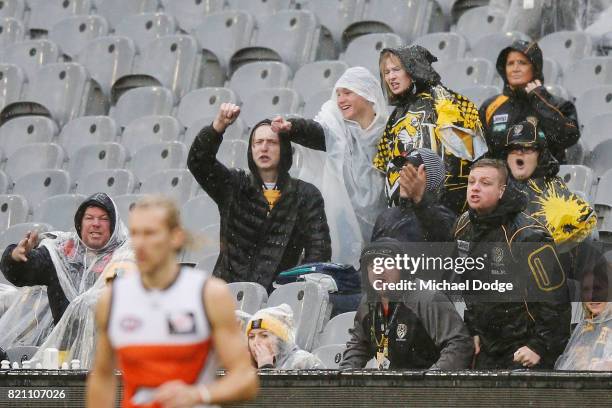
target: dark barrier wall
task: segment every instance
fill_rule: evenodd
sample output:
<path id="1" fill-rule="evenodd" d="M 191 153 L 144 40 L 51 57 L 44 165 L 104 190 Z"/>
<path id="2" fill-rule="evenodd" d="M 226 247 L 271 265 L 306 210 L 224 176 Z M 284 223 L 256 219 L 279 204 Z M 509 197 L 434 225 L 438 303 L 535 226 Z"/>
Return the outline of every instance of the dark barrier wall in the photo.
<path id="1" fill-rule="evenodd" d="M 612 373 L 548 372 L 531 371 L 449 372 L 404 371 L 392 372 L 354 371 L 340 373 L 335 371 L 270 372 L 261 374 L 262 389 L 258 401 L 238 406 L 243 407 L 348 407 L 352 408 L 365 407 L 497 407 L 612 407 Z M 84 406 L 86 372 L 36 371 L 13 370 L 0 372 L 0 407 L 79 407 Z"/>

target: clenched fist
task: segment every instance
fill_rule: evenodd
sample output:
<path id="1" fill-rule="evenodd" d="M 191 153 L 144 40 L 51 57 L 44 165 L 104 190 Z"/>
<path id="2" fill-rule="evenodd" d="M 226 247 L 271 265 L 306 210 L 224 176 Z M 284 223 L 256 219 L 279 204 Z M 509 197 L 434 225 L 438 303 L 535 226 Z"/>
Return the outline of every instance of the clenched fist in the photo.
<path id="1" fill-rule="evenodd" d="M 229 126 L 236 120 L 240 113 L 240 107 L 234 104 L 230 103 L 222 103 L 216 116 L 213 122 L 213 128 L 219 133 L 223 133 L 226 129 Z"/>

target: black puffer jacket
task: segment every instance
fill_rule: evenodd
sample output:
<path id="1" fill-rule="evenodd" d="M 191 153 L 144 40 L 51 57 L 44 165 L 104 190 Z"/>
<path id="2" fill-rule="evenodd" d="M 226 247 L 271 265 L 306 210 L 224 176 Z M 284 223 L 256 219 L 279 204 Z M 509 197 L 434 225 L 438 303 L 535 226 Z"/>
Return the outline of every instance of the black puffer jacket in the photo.
<path id="1" fill-rule="evenodd" d="M 511 280 L 521 285 L 507 302 L 496 302 L 501 295 L 496 294 L 494 299 L 483 299 L 481 294 L 468 294 L 465 299 L 467 306 L 464 317 L 471 334 L 481 336 L 481 352 L 476 361 L 477 368 L 509 368 L 513 366 L 513 353 L 523 346 L 527 346 L 542 358 L 537 368 L 551 368 L 556 359 L 563 351 L 570 334 L 570 306 L 568 302 L 568 291 L 564 274 L 558 260 L 552 238 L 544 226 L 523 212 L 527 203 L 527 197 L 515 182 L 509 179 L 507 188 L 497 208 L 490 215 L 480 216 L 470 210 L 459 217 L 454 234 L 460 256 L 484 257 L 486 267 L 481 271 L 466 272 L 463 276 L 464 281 L 478 279 L 491 282 L 498 278 L 511 275 Z M 523 293 L 529 293 L 529 300 L 537 298 L 547 301 L 528 302 L 521 298 Z M 529 266 L 533 263 L 542 267 L 537 270 Z"/>
<path id="2" fill-rule="evenodd" d="M 513 90 L 508 84 L 506 76 L 506 62 L 508 54 L 512 51 L 517 51 L 523 53 L 533 65 L 534 77 L 544 83 L 542 70 L 543 64 L 542 53 L 536 42 L 516 41 L 510 46 L 502 50 L 498 57 L 496 67 L 505 84 L 502 94 L 491 97 L 483 103 L 479 110 L 480 117 L 485 133 L 489 147 L 489 156 L 500 159 L 504 159 L 504 149 L 506 142 L 506 135 L 509 128 L 531 116 L 535 116 L 546 137 L 547 144 L 553 155 L 561 164 L 565 163 L 565 149 L 575 144 L 580 136 L 576 110 L 574 104 L 570 102 L 552 95 L 542 86 L 535 89 L 528 94 L 523 89 Z"/>
<path id="3" fill-rule="evenodd" d="M 221 218 L 220 238 L 221 242 L 221 251 L 215 267 L 214 274 L 228 282 L 247 281 L 260 283 L 269 290 L 278 273 L 297 265 L 304 251 L 303 262 L 328 262 L 331 257 L 331 244 L 322 195 L 317 188 L 310 184 L 290 177 L 288 173 L 292 163 L 292 154 L 290 141 L 281 137 L 281 160 L 279 171 L 278 187 L 281 191 L 281 196 L 270 212 L 262 190 L 262 183 L 252 157 L 251 148 L 252 130 L 248 150 L 248 161 L 250 173 L 240 169 L 228 169 L 215 158 L 223 138 L 211 125 L 201 130 L 191 147 L 188 158 L 188 167 L 200 185 L 218 205 Z"/>

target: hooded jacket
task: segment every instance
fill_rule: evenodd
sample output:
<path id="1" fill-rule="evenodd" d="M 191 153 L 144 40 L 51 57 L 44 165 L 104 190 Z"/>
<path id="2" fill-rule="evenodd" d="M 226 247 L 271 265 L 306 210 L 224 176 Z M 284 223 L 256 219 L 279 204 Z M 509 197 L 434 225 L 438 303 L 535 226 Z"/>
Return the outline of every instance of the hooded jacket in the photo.
<path id="1" fill-rule="evenodd" d="M 252 156 L 251 143 L 255 129 L 271 122 L 267 119 L 254 126 L 249 139 L 248 162 L 250 172 L 240 169 L 228 169 L 215 158 L 224 136 L 216 132 L 212 125 L 204 127 L 195 139 L 188 156 L 188 168 L 202 187 L 219 207 L 221 250 L 213 273 L 227 282 L 247 281 L 260 283 L 269 290 L 277 274 L 296 265 L 300 262 L 328 262 L 331 256 L 331 244 L 322 195 L 317 188 L 310 184 L 290 177 L 288 172 L 292 164 L 292 151 L 290 140 L 280 137 L 280 160 L 277 187 L 281 192 L 280 197 L 271 210 L 263 194 L 262 181 Z"/>
<path id="2" fill-rule="evenodd" d="M 46 285 L 49 303 L 55 324 L 59 321 L 73 296 L 66 293 L 51 255 L 45 241 L 54 240 L 61 234 L 71 234 L 69 233 L 46 233 L 42 238 L 39 246 L 27 254 L 28 262 L 17 262 L 13 260 L 11 254 L 17 244 L 10 245 L 5 249 L 0 263 L 0 267 L 6 278 L 16 286 L 25 286 Z M 109 216 L 111 227 L 111 237 L 107 246 L 113 241 L 113 248 L 118 247 L 125 242 L 126 236 L 119 237 L 117 231 L 121 223 L 118 219 L 114 203 L 109 196 L 104 193 L 96 193 L 86 199 L 81 203 L 76 212 L 74 220 L 76 233 L 76 237 L 72 237 L 65 242 L 69 243 L 62 248 L 66 251 L 72 253 L 78 245 L 84 245 L 81 239 L 81 230 L 82 220 L 87 208 L 94 206 L 103 209 Z M 86 269 L 87 263 L 85 259 L 70 262 L 74 267 L 72 271 L 79 275 Z M 95 281 L 85 283 L 90 287 Z M 95 272 L 102 272 L 102 268 Z M 62 259 L 62 254 L 57 255 Z"/>
<path id="3" fill-rule="evenodd" d="M 454 233 L 459 257 L 485 258 L 485 267 L 480 271 L 466 272 L 461 278 L 467 281 L 476 279 L 491 282 L 499 278 L 509 278 L 520 285 L 509 301 L 503 302 L 501 294 L 496 294 L 494 299 L 479 294 L 469 293 L 465 295 L 466 309 L 463 317 L 471 334 L 480 336 L 481 351 L 476 360 L 476 368 L 510 368 L 514 366 L 512 354 L 522 346 L 527 346 L 542 358 L 538 368 L 550 368 L 564 348 L 569 337 L 570 323 L 570 307 L 565 276 L 558 259 L 552 238 L 546 228 L 535 219 L 524 212 L 527 205 L 527 196 L 513 180 L 509 179 L 504 193 L 496 209 L 491 214 L 479 215 L 470 209 L 461 216 L 457 222 Z M 529 302 L 521 296 L 529 296 Z M 532 302 L 537 298 L 543 301 Z"/>
<path id="4" fill-rule="evenodd" d="M 438 60 L 422 46 L 412 46 L 402 48 L 385 49 L 381 51 L 381 59 L 389 53 L 398 57 L 403 67 L 413 80 L 411 87 L 398 97 L 388 90 L 382 74 L 381 81 L 386 92 L 389 103 L 395 107 L 389 118 L 377 148 L 377 153 L 373 161 L 376 168 L 386 174 L 385 191 L 389 207 L 399 206 L 399 185 L 397 181 L 400 167 L 393 160 L 404 155 L 413 148 L 429 148 L 443 158 L 446 170 L 445 190 L 442 196 L 442 203 L 457 214 L 464 210 L 468 171 L 470 163 L 486 153 L 486 143 L 483 136 L 477 109 L 467 98 L 444 87 L 440 82 L 440 77 L 431 64 Z"/>
<path id="5" fill-rule="evenodd" d="M 398 241 L 388 237 L 367 245 L 362 252 L 361 263 L 362 281 L 364 296 L 356 314 L 353 328 L 349 330 L 351 336 L 340 364 L 341 369 L 352 369 L 364 368 L 369 360 L 376 357 L 377 345 L 389 324 L 388 352 L 389 369 L 429 369 L 452 370 L 468 368 L 474 352 L 473 342 L 461 318 L 446 295 L 440 292 L 423 290 L 407 291 L 401 295 L 401 301 L 390 302 L 388 312 L 385 313 L 378 294 L 369 282 L 368 275 L 368 266 L 374 257 L 393 257 L 397 254 L 405 254 L 407 249 Z M 403 272 L 402 280 L 409 277 Z"/>
<path id="6" fill-rule="evenodd" d="M 580 136 L 576 109 L 573 103 L 552 95 L 542 86 L 536 88 L 531 92 L 527 94 L 524 89 L 513 90 L 509 85 L 506 75 L 506 62 L 508 55 L 511 51 L 518 51 L 525 55 L 533 66 L 534 80 L 538 79 L 544 84 L 543 69 L 543 59 L 541 50 L 536 42 L 516 41 L 510 46 L 502 50 L 497 59 L 496 68 L 504 83 L 503 93 L 492 97 L 486 100 L 479 109 L 480 119 L 482 123 L 489 148 L 489 155 L 494 158 L 503 159 L 506 133 L 510 127 L 524 120 L 529 116 L 536 116 L 547 140 L 547 144 L 553 155 L 561 164 L 565 164 L 565 149 L 575 144 Z"/>

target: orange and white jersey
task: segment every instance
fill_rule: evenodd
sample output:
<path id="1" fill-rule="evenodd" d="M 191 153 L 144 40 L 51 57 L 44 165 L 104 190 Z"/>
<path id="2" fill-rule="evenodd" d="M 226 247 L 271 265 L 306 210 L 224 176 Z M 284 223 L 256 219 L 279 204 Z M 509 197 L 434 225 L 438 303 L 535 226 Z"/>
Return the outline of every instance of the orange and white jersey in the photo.
<path id="1" fill-rule="evenodd" d="M 205 272 L 188 267 L 182 267 L 176 279 L 168 288 L 161 290 L 146 289 L 143 285 L 139 273 L 125 276 L 113 282 L 112 297 L 108 329 L 110 341 L 118 357 L 118 364 L 123 374 L 124 392 L 123 407 L 154 406 L 156 405 L 136 405 L 132 399 L 139 390 L 151 390 L 171 380 L 181 380 L 188 384 L 203 383 L 211 383 L 215 377 L 216 366 L 213 349 L 211 330 L 204 307 L 202 294 L 209 275 Z"/>

